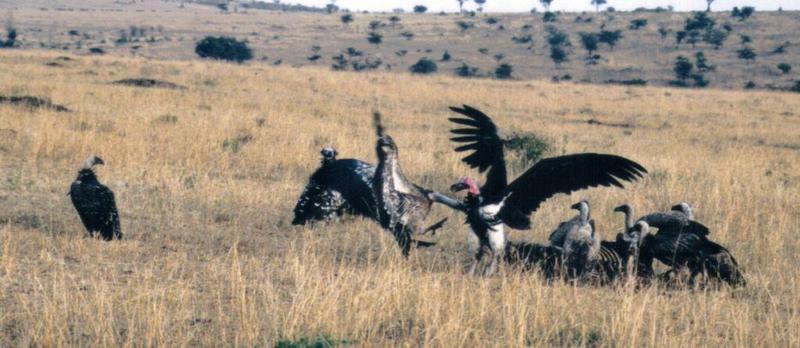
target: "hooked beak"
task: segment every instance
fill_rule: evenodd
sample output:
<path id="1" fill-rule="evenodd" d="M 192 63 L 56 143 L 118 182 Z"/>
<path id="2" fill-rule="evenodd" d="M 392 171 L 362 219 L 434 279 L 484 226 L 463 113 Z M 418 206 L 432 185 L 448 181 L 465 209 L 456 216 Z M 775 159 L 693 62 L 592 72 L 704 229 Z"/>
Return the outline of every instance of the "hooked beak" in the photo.
<path id="1" fill-rule="evenodd" d="M 680 204 L 676 204 L 678 205 L 675 205 L 671 207 L 671 211 L 675 211 L 682 212 L 683 210 L 681 205 Z"/>
<path id="2" fill-rule="evenodd" d="M 571 206 L 571 209 L 580 210 L 581 205 L 580 201 L 579 203 L 576 203 Z"/>
<path id="3" fill-rule="evenodd" d="M 615 212 L 625 212 L 625 206 L 619 206 L 615 208 L 612 210 Z"/>
<path id="4" fill-rule="evenodd" d="M 464 190 L 469 189 L 469 185 L 465 184 L 467 183 L 459 182 L 458 182 L 450 186 L 451 193 L 452 192 L 459 192 Z"/>
<path id="5" fill-rule="evenodd" d="M 96 157 L 94 164 L 99 165 L 103 165 L 105 164 L 103 160 L 102 159 L 98 157 L 97 159 Z"/>

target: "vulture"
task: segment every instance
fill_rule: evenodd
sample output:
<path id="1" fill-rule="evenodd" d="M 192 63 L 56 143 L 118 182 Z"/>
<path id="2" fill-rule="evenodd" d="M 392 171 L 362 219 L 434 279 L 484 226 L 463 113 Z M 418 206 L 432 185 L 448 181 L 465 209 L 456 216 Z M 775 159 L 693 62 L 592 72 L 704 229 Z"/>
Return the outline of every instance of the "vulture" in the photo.
<path id="1" fill-rule="evenodd" d="M 445 204 L 454 209 L 463 209 L 461 203 L 456 200 L 412 183 L 404 175 L 399 162 L 398 148 L 392 137 L 386 134 L 381 122 L 381 116 L 377 111 L 374 115 L 374 122 L 378 139 L 376 146 L 378 162 L 372 182 L 372 186 L 378 210 L 378 221 L 383 228 L 392 232 L 404 256 L 408 256 L 412 243 L 419 247 L 431 246 L 435 243 L 412 240 L 411 236 L 415 234 L 422 234 L 430 231 L 434 232 L 443 225 L 446 219 L 442 220 L 430 227 L 425 228 L 423 224 L 434 202 Z"/>
<path id="2" fill-rule="evenodd" d="M 95 232 L 99 232 L 100 236 L 107 241 L 114 239 L 122 239 L 119 216 L 113 192 L 106 186 L 99 182 L 92 168 L 96 165 L 103 165 L 104 161 L 99 156 L 91 155 L 86 160 L 83 166 L 79 171 L 76 180 L 72 183 L 68 194 L 89 236 L 93 237 Z"/>
<path id="3" fill-rule="evenodd" d="M 545 279 L 549 280 L 554 278 L 561 273 L 560 271 L 562 264 L 562 249 L 558 247 L 536 243 L 529 243 L 508 241 L 504 255 L 505 262 L 511 265 L 519 265 L 524 271 L 529 271 L 533 269 L 538 269 Z"/>
<path id="4" fill-rule="evenodd" d="M 594 268 L 600 249 L 600 241 L 596 234 L 596 230 L 594 221 L 590 216 L 590 209 L 588 201 L 583 200 L 570 207 L 579 211 L 577 216 L 565 222 L 562 222 L 549 238 L 551 246 L 562 248 L 563 270 L 567 273 L 563 274 L 569 279 L 577 279 L 582 277 Z"/>
<path id="5" fill-rule="evenodd" d="M 654 234 L 642 232 L 641 257 L 646 265 L 648 259 L 656 259 L 673 268 L 661 276 L 667 279 L 687 269 L 690 274 L 689 281 L 691 285 L 698 275 L 704 275 L 712 279 L 723 281 L 734 287 L 745 286 L 745 280 L 742 274 L 737 261 L 726 248 L 708 239 L 709 231 L 707 227 L 694 220 L 691 207 L 688 203 L 682 202 L 672 207 L 670 212 L 649 214 L 640 218 L 638 222 L 645 222 L 648 228 L 654 227 L 659 230 Z"/>
<path id="6" fill-rule="evenodd" d="M 334 148 L 326 147 L 321 150 L 321 165 L 310 177 L 294 208 L 294 214 L 293 225 L 303 225 L 313 223 L 318 221 L 331 222 L 346 214 L 375 218 L 377 210 L 372 192 L 372 183 L 375 167 L 368 163 L 355 159 L 336 159 L 338 153 Z"/>
<path id="7" fill-rule="evenodd" d="M 569 193 L 590 187 L 603 186 L 623 187 L 622 181 L 634 181 L 647 172 L 643 166 L 626 158 L 609 154 L 583 153 L 549 158 L 539 161 L 509 184 L 503 150 L 504 144 L 493 121 L 484 113 L 474 108 L 465 106 L 449 108 L 461 116 L 448 119 L 459 127 L 450 131 L 457 136 L 450 139 L 462 145 L 454 149 L 458 152 L 473 151 L 462 160 L 472 168 L 476 168 L 482 173 L 488 171 L 484 184 L 479 188 L 473 179 L 464 177 L 450 187 L 453 192 L 470 190 L 465 200 L 467 221 L 475 237 L 493 258 L 495 264 L 505 250 L 506 239 L 504 225 L 514 229 L 530 229 L 530 216 L 544 201 L 558 193 Z M 476 263 L 483 255 L 487 252 L 478 252 L 476 256 Z"/>

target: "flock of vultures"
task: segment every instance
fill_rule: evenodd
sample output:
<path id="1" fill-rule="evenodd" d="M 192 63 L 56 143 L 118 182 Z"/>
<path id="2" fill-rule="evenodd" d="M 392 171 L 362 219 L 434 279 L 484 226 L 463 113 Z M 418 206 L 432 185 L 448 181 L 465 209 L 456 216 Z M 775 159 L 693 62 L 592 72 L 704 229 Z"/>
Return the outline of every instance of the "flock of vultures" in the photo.
<path id="1" fill-rule="evenodd" d="M 336 221 L 345 214 L 359 215 L 375 221 L 394 236 L 404 256 L 413 248 L 435 245 L 413 237 L 441 229 L 446 219 L 429 226 L 424 222 L 435 202 L 463 213 L 469 226 L 469 250 L 475 256 L 467 273 L 489 276 L 503 263 L 538 272 L 548 280 L 562 279 L 568 282 L 586 284 L 611 284 L 630 279 L 640 284 L 662 282 L 671 286 L 702 287 L 727 284 L 733 287 L 745 286 L 745 280 L 733 255 L 724 247 L 710 240 L 708 228 L 694 219 L 691 204 L 679 202 L 667 212 L 656 212 L 636 218 L 632 205 L 623 204 L 613 209 L 624 215 L 624 228 L 610 241 L 601 240 L 591 217 L 591 204 L 584 199 L 570 207 L 579 213 L 570 220 L 560 223 L 551 234 L 547 243 L 517 242 L 507 240 L 505 228 L 530 229 L 531 215 L 549 198 L 560 193 L 566 194 L 591 187 L 612 186 L 623 188 L 623 182 L 635 181 L 648 172 L 643 166 L 626 158 L 610 154 L 578 153 L 540 160 L 514 180 L 509 183 L 504 155 L 504 142 L 491 118 L 476 108 L 465 106 L 449 108 L 457 115 L 448 119 L 454 124 L 452 141 L 458 145 L 454 151 L 469 153 L 462 161 L 486 175 L 482 186 L 469 176 L 460 179 L 450 187 L 452 193 L 467 190 L 463 201 L 416 185 L 407 179 L 400 166 L 397 145 L 382 127 L 380 114 L 375 113 L 377 166 L 355 159 L 338 159 L 336 150 L 329 147 L 322 149 L 322 164 L 311 176 L 295 207 L 293 224 L 300 225 Z M 104 162 L 93 154 L 86 161 L 71 186 L 69 195 L 89 235 L 97 233 L 105 240 L 122 239 L 119 216 L 112 191 L 99 182 L 93 170 L 94 166 Z M 655 259 L 669 267 L 668 271 L 656 275 L 654 268 Z"/>

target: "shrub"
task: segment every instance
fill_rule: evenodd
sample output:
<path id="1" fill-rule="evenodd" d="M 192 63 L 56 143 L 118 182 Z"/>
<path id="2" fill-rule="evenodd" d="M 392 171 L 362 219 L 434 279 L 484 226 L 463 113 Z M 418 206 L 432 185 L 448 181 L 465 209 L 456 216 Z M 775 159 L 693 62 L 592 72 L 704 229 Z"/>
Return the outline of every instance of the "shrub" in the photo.
<path id="1" fill-rule="evenodd" d="M 352 22 L 353 22 L 354 18 L 353 18 L 352 14 L 345 14 L 340 17 L 341 22 L 347 25 L 348 24 Z"/>
<path id="2" fill-rule="evenodd" d="M 488 24 L 493 25 L 498 23 L 501 21 L 498 18 L 494 17 L 489 17 L 484 21 Z"/>
<path id="3" fill-rule="evenodd" d="M 744 86 L 745 89 L 752 89 L 756 88 L 756 84 L 752 81 L 748 81 Z"/>
<path id="4" fill-rule="evenodd" d="M 451 56 L 447 50 L 445 50 L 442 57 L 441 61 L 444 62 L 449 61 L 451 58 Z"/>
<path id="5" fill-rule="evenodd" d="M 217 37 L 207 36 L 197 44 L 195 50 L 196 54 L 202 58 L 207 58 L 240 62 L 252 59 L 252 51 L 247 45 L 245 41 L 239 41 L 230 37 Z"/>
<path id="6" fill-rule="evenodd" d="M 411 72 L 417 74 L 430 74 L 436 72 L 438 69 L 436 63 L 432 60 L 426 57 L 424 57 L 411 66 L 410 69 Z"/>
<path id="7" fill-rule="evenodd" d="M 17 33 L 16 29 L 12 28 L 9 28 L 7 34 L 7 40 L 4 41 L 0 40 L 0 48 L 12 48 L 16 46 Z"/>
<path id="8" fill-rule="evenodd" d="M 527 167 L 531 164 L 541 159 L 551 148 L 550 144 L 542 138 L 534 134 L 528 133 L 523 133 L 521 134 L 513 134 L 505 140 L 504 145 L 511 151 L 517 155 L 522 163 L 521 163 L 520 167 Z"/>
<path id="9" fill-rule="evenodd" d="M 648 25 L 648 20 L 646 19 L 635 19 L 630 21 L 629 29 L 634 30 L 638 30 Z"/>
<path id="10" fill-rule="evenodd" d="M 698 70 L 704 72 L 711 71 L 715 70 L 715 66 L 709 64 L 706 57 L 703 52 L 697 52 L 695 55 L 695 64 Z"/>
<path id="11" fill-rule="evenodd" d="M 527 44 L 532 42 L 533 38 L 531 34 L 527 34 L 518 37 L 516 36 L 512 37 L 512 41 L 517 44 Z"/>
<path id="12" fill-rule="evenodd" d="M 716 29 L 707 30 L 703 36 L 703 41 L 712 45 L 715 49 L 719 49 L 724 43 L 728 37 L 728 32 Z"/>
<path id="13" fill-rule="evenodd" d="M 785 63 L 779 63 L 777 66 L 778 69 L 784 74 L 786 74 L 790 72 L 792 68 L 791 67 L 789 64 L 784 62 Z"/>
<path id="14" fill-rule="evenodd" d="M 568 61 L 568 53 L 566 50 L 559 46 L 552 46 L 550 50 L 550 57 L 556 65 L 559 65 L 564 62 Z"/>
<path id="15" fill-rule="evenodd" d="M 401 21 L 401 18 L 398 16 L 394 15 L 394 16 L 389 17 L 389 21 L 390 21 L 392 26 L 394 26 Z"/>
<path id="16" fill-rule="evenodd" d="M 732 17 L 737 18 L 741 21 L 743 21 L 747 19 L 755 13 L 755 8 L 751 6 L 745 6 L 740 9 L 738 7 L 734 7 L 731 14 Z"/>
<path id="17" fill-rule="evenodd" d="M 505 64 L 500 64 L 495 70 L 495 77 L 498 79 L 508 79 L 512 78 L 513 67 L 509 64 L 503 63 Z"/>
<path id="18" fill-rule="evenodd" d="M 669 32 L 668 28 L 664 25 L 659 25 L 658 32 L 660 35 L 661 39 L 665 39 L 668 36 Z"/>
<path id="19" fill-rule="evenodd" d="M 456 23 L 459 28 L 462 32 L 464 32 L 474 27 L 474 24 L 470 22 L 462 21 L 457 21 Z"/>
<path id="20" fill-rule="evenodd" d="M 744 47 L 736 51 L 739 59 L 748 60 L 752 61 L 753 59 L 754 61 L 757 56 L 757 55 L 754 51 L 754 50 L 749 47 Z"/>
<path id="21" fill-rule="evenodd" d="M 368 27 L 373 31 L 385 26 L 381 21 L 377 20 L 373 20 L 369 22 Z"/>
<path id="22" fill-rule="evenodd" d="M 400 35 L 405 38 L 405 39 L 410 40 L 414 37 L 414 34 L 412 32 L 408 31 L 405 31 L 400 34 Z"/>
<path id="23" fill-rule="evenodd" d="M 740 41 L 742 45 L 749 43 L 753 42 L 751 36 L 743 34 L 740 34 Z"/>
<path id="24" fill-rule="evenodd" d="M 427 12 L 428 8 L 426 6 L 422 5 L 415 5 L 413 9 L 414 13 L 423 13 Z"/>
<path id="25" fill-rule="evenodd" d="M 599 33 L 598 40 L 599 42 L 608 44 L 611 50 L 613 50 L 618 41 L 622 38 L 621 30 L 610 31 L 608 30 L 603 30 Z"/>
<path id="26" fill-rule="evenodd" d="M 89 49 L 89 52 L 93 54 L 97 54 L 100 55 L 105 54 L 105 50 L 99 47 L 93 47 Z"/>
<path id="27" fill-rule="evenodd" d="M 543 22 L 548 23 L 552 23 L 557 21 L 557 16 L 555 13 L 547 11 L 547 12 L 544 13 L 542 18 Z"/>
<path id="28" fill-rule="evenodd" d="M 789 89 L 790 91 L 800 93 L 800 80 L 797 80 L 794 85 Z"/>
<path id="29" fill-rule="evenodd" d="M 382 35 L 376 32 L 370 32 L 367 39 L 369 43 L 379 46 L 382 41 Z"/>
<path id="30" fill-rule="evenodd" d="M 456 68 L 455 71 L 456 75 L 462 77 L 474 77 L 478 76 L 479 69 L 476 67 L 472 67 L 466 64 L 467 63 L 462 63 L 461 67 Z"/>
<path id="31" fill-rule="evenodd" d="M 713 28 L 715 24 L 715 21 L 709 17 L 707 12 L 694 12 L 693 17 L 687 18 L 684 30 L 688 31 L 695 30 L 705 30 Z"/>
<path id="32" fill-rule="evenodd" d="M 561 31 L 554 27 L 550 25 L 547 29 L 548 34 L 547 39 L 549 46 L 572 46 L 568 36 L 565 32 Z"/>
<path id="33" fill-rule="evenodd" d="M 787 48 L 792 44 L 788 41 L 786 41 L 774 49 L 773 49 L 771 53 L 774 54 L 784 54 L 786 49 Z"/>

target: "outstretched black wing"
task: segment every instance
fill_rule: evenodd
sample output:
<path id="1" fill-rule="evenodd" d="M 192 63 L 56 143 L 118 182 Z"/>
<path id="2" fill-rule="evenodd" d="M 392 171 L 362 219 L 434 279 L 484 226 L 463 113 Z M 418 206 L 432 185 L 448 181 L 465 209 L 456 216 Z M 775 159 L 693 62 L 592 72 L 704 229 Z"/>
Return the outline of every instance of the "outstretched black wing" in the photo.
<path id="1" fill-rule="evenodd" d="M 376 168 L 368 163 L 353 159 L 340 159 L 324 165 L 313 173 L 309 180 L 294 209 L 294 219 L 292 223 L 296 225 L 302 225 L 310 222 L 322 220 L 329 220 L 343 213 L 353 214 L 373 218 L 375 217 L 376 205 L 372 191 L 371 182 Z"/>
<path id="2" fill-rule="evenodd" d="M 645 168 L 639 164 L 623 157 L 613 155 L 590 153 L 581 153 L 544 159 L 538 162 L 510 184 L 506 189 L 504 194 L 507 198 L 503 207 L 500 212 L 503 221 L 512 228 L 519 229 L 526 229 L 530 227 L 530 214 L 538 208 L 542 202 L 556 194 L 561 193 L 568 194 L 574 191 L 599 186 L 610 186 L 623 187 L 622 181 L 632 181 L 637 179 L 647 172 Z"/>
<path id="3" fill-rule="evenodd" d="M 658 228 L 659 232 L 664 233 L 670 233 L 674 234 L 679 233 L 692 233 L 704 236 L 709 235 L 709 229 L 701 223 L 689 219 L 685 214 L 678 212 L 669 212 L 665 213 L 654 213 L 641 217 L 640 220 L 646 222 L 652 227 Z"/>
<path id="4" fill-rule="evenodd" d="M 450 107 L 451 110 L 464 116 L 449 118 L 450 121 L 464 127 L 451 130 L 456 136 L 450 139 L 455 142 L 465 144 L 455 148 L 456 152 L 474 151 L 469 155 L 461 159 L 473 168 L 477 168 L 482 173 L 488 170 L 485 182 L 481 190 L 481 195 L 489 199 L 497 198 L 503 191 L 507 184 L 507 176 L 504 158 L 503 143 L 498 134 L 498 129 L 489 117 L 482 112 L 464 104 L 462 108 Z"/>

